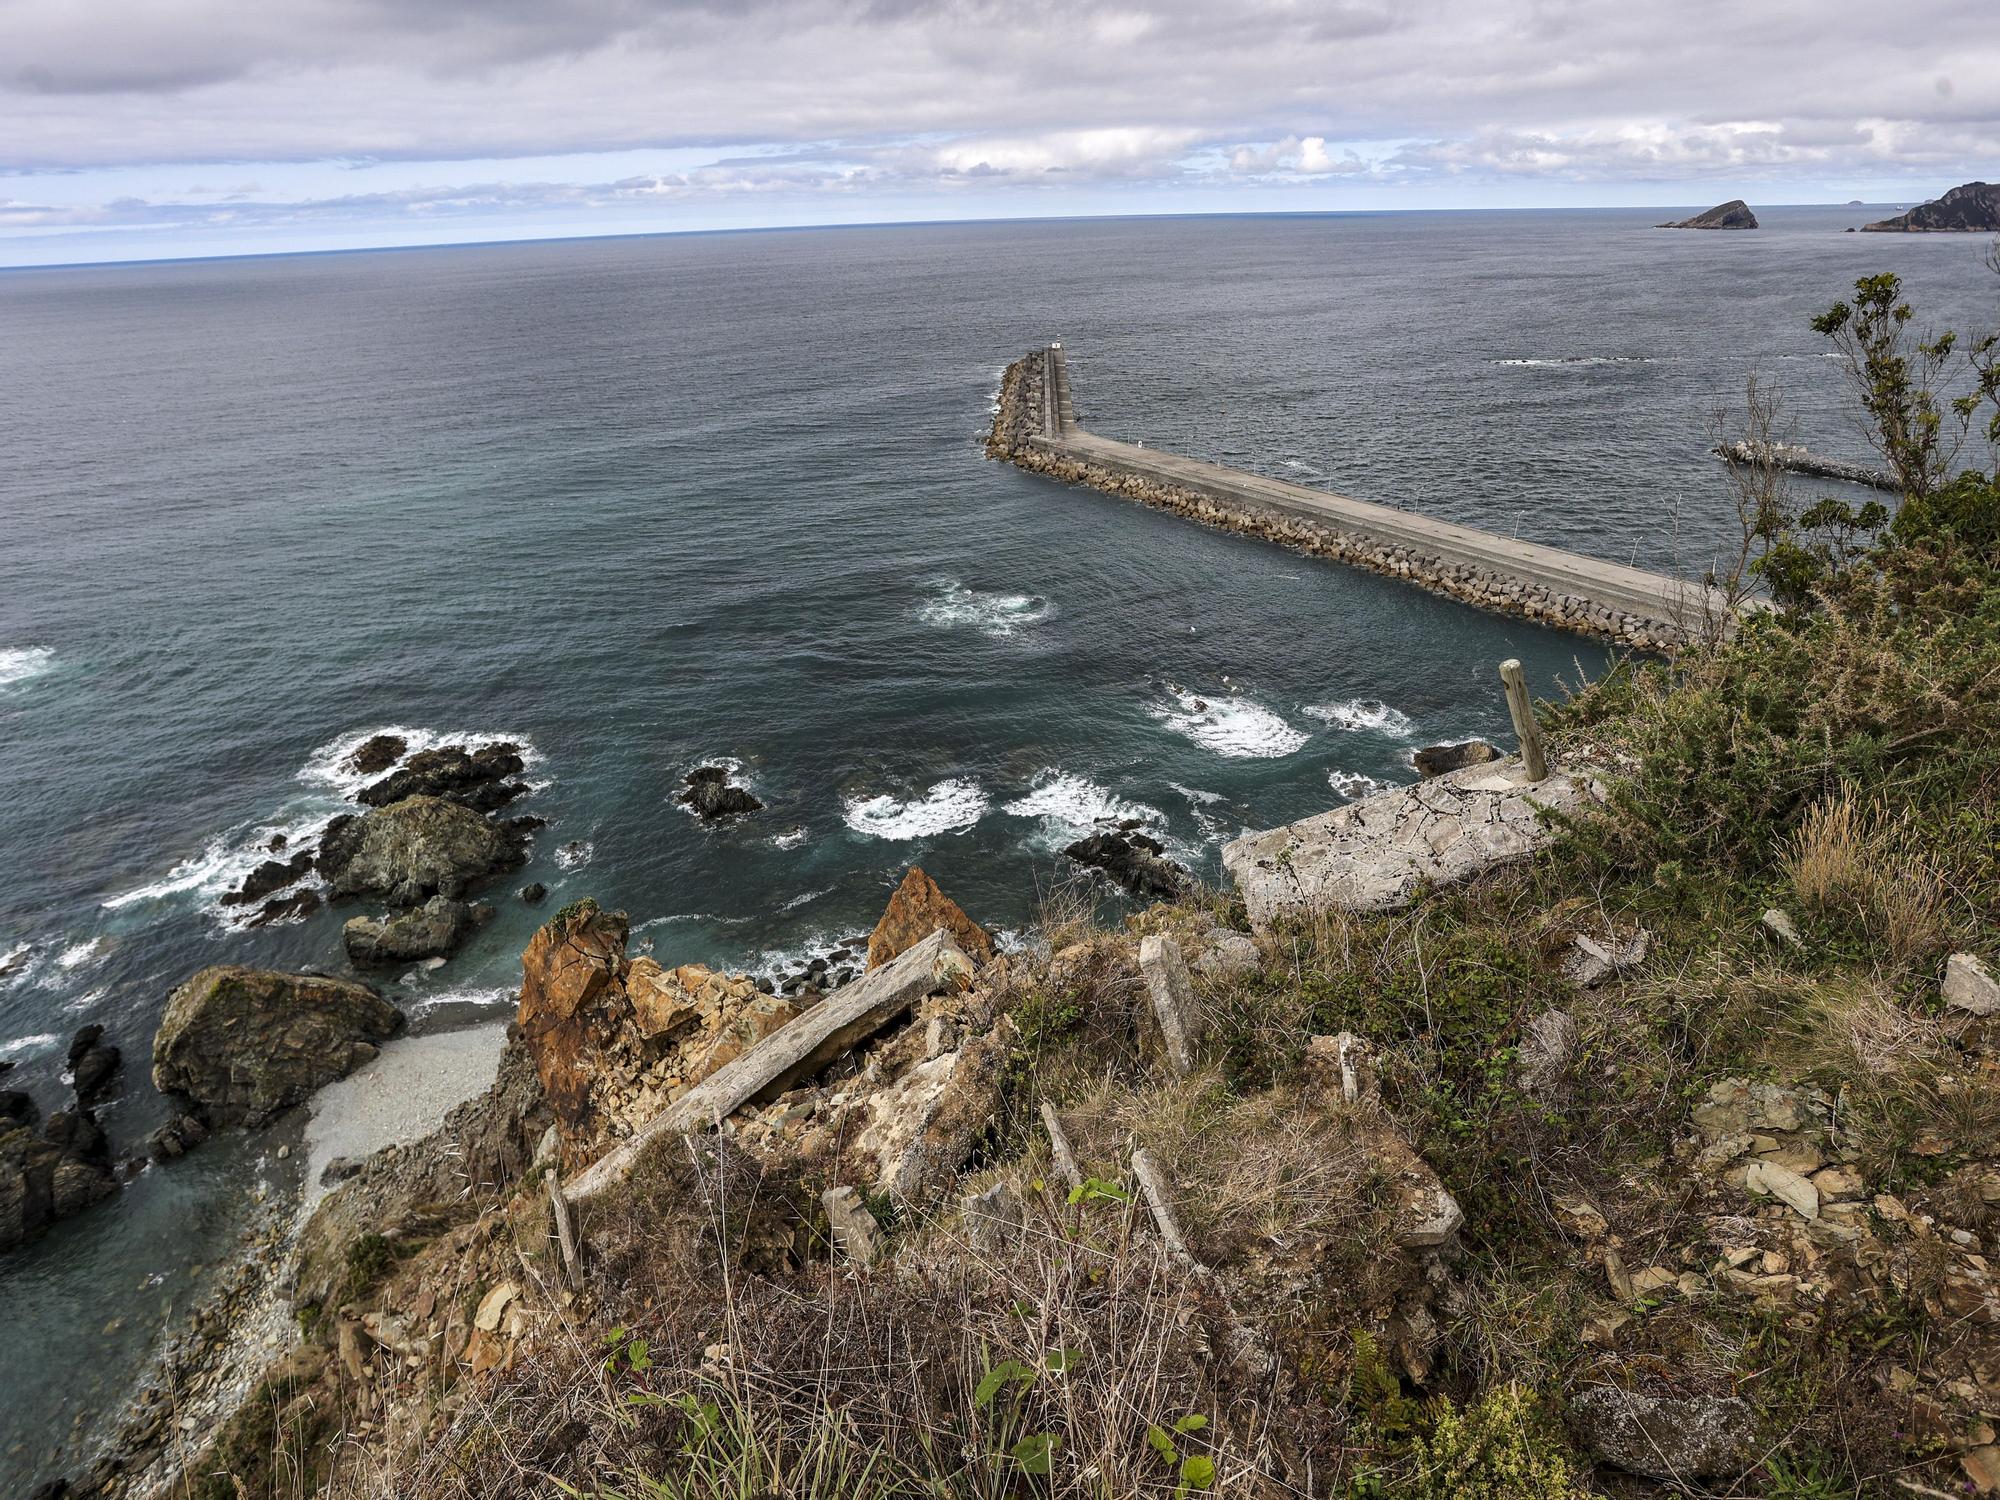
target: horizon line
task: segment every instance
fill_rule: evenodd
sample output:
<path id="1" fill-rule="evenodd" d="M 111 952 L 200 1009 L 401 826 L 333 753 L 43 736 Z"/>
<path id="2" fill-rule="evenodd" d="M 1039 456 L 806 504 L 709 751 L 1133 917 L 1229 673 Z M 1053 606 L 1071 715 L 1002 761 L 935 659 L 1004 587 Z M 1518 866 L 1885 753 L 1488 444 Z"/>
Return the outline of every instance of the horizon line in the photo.
<path id="1" fill-rule="evenodd" d="M 33 262 L 0 266 L 0 275 L 28 272 L 173 265 L 224 261 L 411 252 L 657 238 L 1017 224 L 1111 222 L 1142 220 L 1355 218 L 1431 214 L 1650 213 L 1685 209 L 1685 203 L 1641 205 L 1540 205 L 1262 210 L 1176 210 L 1152 212 L 1002 215 L 710 227 L 543 234 L 452 240 L 280 250 L 255 250 L 140 256 L 123 259 Z M 1766 203 L 1764 209 L 1890 207 L 1892 202 L 1818 201 Z"/>

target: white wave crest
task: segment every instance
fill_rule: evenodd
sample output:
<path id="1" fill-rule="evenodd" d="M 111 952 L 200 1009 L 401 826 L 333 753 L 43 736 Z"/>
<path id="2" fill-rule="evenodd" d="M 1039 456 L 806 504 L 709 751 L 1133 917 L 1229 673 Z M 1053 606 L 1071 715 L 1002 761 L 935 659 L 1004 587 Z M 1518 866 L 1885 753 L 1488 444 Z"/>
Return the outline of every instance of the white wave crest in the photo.
<path id="1" fill-rule="evenodd" d="M 790 849 L 798 847 L 809 839 L 809 830 L 801 824 L 783 831 L 773 836 L 770 842 L 779 849 Z"/>
<path id="2" fill-rule="evenodd" d="M 1376 731 L 1398 736 L 1406 735 L 1414 728 L 1413 722 L 1407 714 L 1379 700 L 1353 699 L 1330 704 L 1307 706 L 1303 711 L 1308 715 L 1346 731 Z"/>
<path id="3" fill-rule="evenodd" d="M 53 651 L 46 647 L 0 648 L 0 687 L 8 687 L 43 674 L 51 669 L 55 659 Z"/>
<path id="4" fill-rule="evenodd" d="M 1328 772 L 1329 785 L 1338 793 L 1350 801 L 1358 800 L 1389 789 L 1390 784 L 1362 773 L 1333 769 Z"/>
<path id="5" fill-rule="evenodd" d="M 33 944 L 26 942 L 20 942 L 0 953 L 0 979 L 12 984 L 25 979 L 34 967 L 31 959 Z"/>
<path id="6" fill-rule="evenodd" d="M 34 1034 L 13 1039 L 6 1042 L 0 1042 L 0 1060 L 18 1061 L 24 1058 L 37 1056 L 53 1048 L 59 1042 L 56 1034 Z"/>
<path id="7" fill-rule="evenodd" d="M 1156 718 L 1205 749 L 1227 758 L 1279 758 L 1292 754 L 1306 744 L 1309 737 L 1268 708 L 1240 694 L 1206 699 L 1186 690 L 1170 687 L 1174 705 L 1155 705 L 1151 711 Z"/>
<path id="8" fill-rule="evenodd" d="M 405 1002 L 403 1007 L 408 1014 L 419 1015 L 448 1006 L 465 1006 L 486 1009 L 515 1006 L 519 998 L 515 989 L 493 986 L 483 987 L 475 986 L 443 991 Z"/>
<path id="9" fill-rule="evenodd" d="M 1165 826 L 1166 815 L 1152 806 L 1119 797 L 1085 777 L 1050 767 L 1039 774 L 1029 792 L 1004 805 L 1002 811 L 1013 816 L 1041 819 L 1043 843 L 1066 844 L 1100 825 L 1134 820 L 1156 829 Z"/>
<path id="10" fill-rule="evenodd" d="M 783 911 L 796 910 L 830 893 L 833 888 L 828 887 L 805 892 L 782 903 L 779 909 Z"/>
<path id="11" fill-rule="evenodd" d="M 1656 357 L 1632 356 L 1585 355 L 1549 358 L 1509 358 L 1492 360 L 1493 365 L 1505 367 L 1557 368 L 1573 368 L 1633 364 L 1649 364 L 1663 361 Z"/>
<path id="12" fill-rule="evenodd" d="M 865 836 L 894 841 L 905 841 L 969 830 L 983 817 L 989 805 L 987 795 L 975 781 L 955 777 L 938 783 L 920 796 L 901 801 L 888 793 L 866 798 L 850 798 L 845 803 L 844 820 L 849 828 Z"/>
<path id="13" fill-rule="evenodd" d="M 565 871 L 578 870 L 588 865 L 594 855 L 594 844 L 587 840 L 576 840 L 565 844 L 556 850 L 554 858 L 559 868 Z"/>
<path id="14" fill-rule="evenodd" d="M 101 956 L 104 950 L 103 938 L 93 938 L 67 946 L 57 957 L 57 963 L 63 970 L 72 970 Z"/>
<path id="15" fill-rule="evenodd" d="M 1041 623 L 1054 615 L 1054 606 L 1042 596 L 1014 593 L 989 593 L 972 589 L 952 579 L 941 584 L 937 596 L 920 605 L 915 613 L 922 622 L 943 628 L 972 628 L 993 639 L 1010 637 L 1023 628 Z"/>

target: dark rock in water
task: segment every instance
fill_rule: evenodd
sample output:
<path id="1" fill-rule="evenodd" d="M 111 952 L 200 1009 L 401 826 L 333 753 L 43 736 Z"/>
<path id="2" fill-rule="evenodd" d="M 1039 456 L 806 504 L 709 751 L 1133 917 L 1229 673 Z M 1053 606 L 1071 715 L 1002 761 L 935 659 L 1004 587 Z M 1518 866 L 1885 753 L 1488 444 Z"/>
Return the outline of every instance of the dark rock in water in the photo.
<path id="1" fill-rule="evenodd" d="M 470 753 L 460 746 L 447 746 L 419 752 L 388 776 L 361 789 L 356 798 L 363 806 L 386 807 L 413 796 L 443 797 L 488 812 L 526 791 L 526 786 L 517 783 L 509 790 L 497 786 L 525 769 L 517 746 L 499 743 Z"/>
<path id="2" fill-rule="evenodd" d="M 548 826 L 546 819 L 532 815 L 524 815 L 506 821 L 505 826 L 518 834 L 525 836 Z"/>
<path id="3" fill-rule="evenodd" d="M 1573 1396 L 1568 1413 L 1584 1446 L 1607 1462 L 1628 1472 L 1676 1484 L 1703 1479 L 1734 1479 L 1747 1471 L 1762 1455 L 1754 1411 L 1742 1398 L 1706 1396 L 1674 1397 L 1648 1395 L 1609 1385 L 1587 1387 Z"/>
<path id="4" fill-rule="evenodd" d="M 398 906 L 414 906 L 438 894 L 457 896 L 473 881 L 524 862 L 526 842 L 514 825 L 494 824 L 460 803 L 418 794 L 361 815 L 347 815 L 330 823 L 321 841 L 317 864 L 333 895 L 381 899 Z"/>
<path id="5" fill-rule="evenodd" d="M 289 919 L 301 919 L 320 908 L 323 900 L 316 889 L 303 889 L 270 900 L 247 923 L 247 927 L 256 928 Z"/>
<path id="6" fill-rule="evenodd" d="M 386 733 L 372 736 L 353 752 L 346 762 L 346 768 L 361 775 L 375 775 L 388 769 L 401 759 L 407 749 L 407 741 L 402 737 Z"/>
<path id="7" fill-rule="evenodd" d="M 447 958 L 458 950 L 475 925 L 472 909 L 460 901 L 437 895 L 420 907 L 382 918 L 358 916 L 344 924 L 342 938 L 349 958 L 358 967 L 387 967 L 434 958 Z"/>
<path id="8" fill-rule="evenodd" d="M 10 1125 L 32 1126 L 39 1117 L 39 1112 L 31 1096 L 24 1091 L 16 1090 L 0 1091 L 0 1128 Z"/>
<path id="9" fill-rule="evenodd" d="M 148 1138 L 148 1153 L 155 1162 L 177 1159 L 207 1139 L 209 1132 L 207 1126 L 194 1114 L 183 1114 L 157 1130 Z"/>
<path id="10" fill-rule="evenodd" d="M 705 766 L 686 775 L 684 789 L 676 798 L 706 822 L 759 810 L 765 805 L 746 790 L 728 783 L 728 769 L 718 766 Z"/>
<path id="11" fill-rule="evenodd" d="M 1759 228 L 1757 218 L 1744 201 L 1739 199 L 1721 204 L 1689 219 L 1662 224 L 1656 227 L 1682 229 L 1752 230 Z"/>
<path id="12" fill-rule="evenodd" d="M 372 988 L 359 983 L 283 973 L 237 965 L 217 965 L 200 971 L 172 993 L 154 1043 L 153 1083 L 161 1092 L 187 1096 L 195 1113 L 211 1126 L 258 1125 L 377 1055 L 377 1044 L 399 1029 L 403 1016 Z"/>
<path id="13" fill-rule="evenodd" d="M 103 1042 L 103 1026 L 92 1024 L 81 1028 L 72 1040 L 68 1052 L 68 1065 L 79 1104 L 88 1107 L 101 1095 L 119 1066 L 121 1055 L 119 1047 Z"/>
<path id="14" fill-rule="evenodd" d="M 301 850 L 287 861 L 266 860 L 252 870 L 238 889 L 223 896 L 219 904 L 227 906 L 251 904 L 294 884 L 311 871 L 314 861 L 313 853 Z"/>
<path id="15" fill-rule="evenodd" d="M 1189 880 L 1188 871 L 1165 856 L 1164 845 L 1140 832 L 1099 832 L 1068 846 L 1063 852 L 1071 860 L 1102 871 L 1139 899 L 1173 900 L 1185 893 Z"/>
<path id="16" fill-rule="evenodd" d="M 2000 232 L 2000 185 L 1977 181 L 1955 187 L 1936 200 L 1922 205 L 1894 218 L 1861 226 L 1864 232 Z"/>
<path id="17" fill-rule="evenodd" d="M 275 853 L 283 851 L 288 845 L 288 837 L 283 831 L 273 835 L 265 846 L 266 852 Z"/>
<path id="18" fill-rule="evenodd" d="M 1423 778 L 1434 777 L 1475 765 L 1501 760 L 1501 754 L 1489 743 L 1479 740 L 1426 747 L 1414 752 L 1413 764 Z"/>
<path id="19" fill-rule="evenodd" d="M 538 904 L 544 900 L 549 892 L 547 886 L 541 882 L 531 882 L 520 889 L 519 894 L 520 898 L 524 903 L 532 905 Z"/>
<path id="20" fill-rule="evenodd" d="M 83 1210 L 116 1190 L 104 1134 L 88 1111 L 58 1112 L 50 1115 L 38 1139 L 26 1123 L 16 1123 L 11 1116 L 0 1117 L 0 1251 L 10 1249 L 45 1232 L 53 1223 Z"/>

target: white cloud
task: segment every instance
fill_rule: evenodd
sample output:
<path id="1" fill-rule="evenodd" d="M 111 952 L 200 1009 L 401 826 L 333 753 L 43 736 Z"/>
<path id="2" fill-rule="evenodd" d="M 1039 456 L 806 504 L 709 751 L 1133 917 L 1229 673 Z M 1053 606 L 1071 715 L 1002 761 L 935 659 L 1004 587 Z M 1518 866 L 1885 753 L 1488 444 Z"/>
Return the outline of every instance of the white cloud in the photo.
<path id="1" fill-rule="evenodd" d="M 10 0 L 0 71 L 0 171 L 16 174 L 0 232 L 46 232 L 53 224 L 219 216 L 227 198 L 240 223 L 378 215 L 535 215 L 728 201 L 782 204 L 876 200 L 944 212 L 965 201 L 1102 206 L 1103 195 L 1307 192 L 1354 207 L 1381 193 L 1512 192 L 1637 184 L 1901 182 L 1928 192 L 1973 175 L 2000 176 L 2000 11 L 1988 0 L 1914 0 L 1887 10 L 1869 0 L 1674 0 L 1651 6 L 1590 5 L 1563 0 L 733 0 L 263 0 Z M 324 180 L 342 162 L 396 184 L 357 193 Z"/>

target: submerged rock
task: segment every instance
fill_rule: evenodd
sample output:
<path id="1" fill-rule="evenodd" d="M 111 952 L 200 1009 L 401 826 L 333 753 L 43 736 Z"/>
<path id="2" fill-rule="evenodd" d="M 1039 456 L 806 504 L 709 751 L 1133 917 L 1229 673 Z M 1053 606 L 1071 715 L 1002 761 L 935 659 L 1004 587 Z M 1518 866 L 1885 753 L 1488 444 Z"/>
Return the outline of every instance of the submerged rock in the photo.
<path id="1" fill-rule="evenodd" d="M 318 890 L 307 888 L 274 898 L 266 902 L 256 915 L 247 922 L 248 927 L 257 928 L 281 921 L 302 919 L 319 909 L 323 902 Z"/>
<path id="2" fill-rule="evenodd" d="M 1166 856 L 1163 844 L 1138 831 L 1097 832 L 1064 848 L 1065 856 L 1086 866 L 1100 870 L 1140 900 L 1173 900 L 1184 894 L 1189 882 L 1188 871 Z"/>
<path id="3" fill-rule="evenodd" d="M 457 951 L 477 924 L 474 908 L 451 898 L 437 895 L 420 907 L 382 918 L 361 916 L 350 919 L 343 927 L 343 941 L 350 960 L 359 967 L 387 967 L 434 958 L 447 958 Z"/>
<path id="4" fill-rule="evenodd" d="M 1688 219 L 1661 224 L 1660 228 L 1731 230 L 1753 230 L 1759 227 L 1757 219 L 1746 203 L 1739 199 L 1726 202 Z"/>
<path id="5" fill-rule="evenodd" d="M 401 759 L 407 749 L 407 742 L 402 736 L 382 732 L 369 738 L 350 755 L 346 763 L 347 769 L 358 774 L 375 775 L 388 769 Z"/>
<path id="6" fill-rule="evenodd" d="M 201 1119 L 211 1126 L 256 1126 L 376 1056 L 377 1044 L 399 1029 L 403 1016 L 369 986 L 353 982 L 220 964 L 200 971 L 173 992 L 155 1039 L 153 1081 L 161 1092 L 186 1096 Z"/>
<path id="7" fill-rule="evenodd" d="M 921 868 L 913 865 L 906 873 L 868 939 L 866 967 L 871 970 L 885 964 L 939 928 L 947 930 L 970 959 L 982 965 L 993 958 L 996 949 L 992 937 L 949 898 Z"/>
<path id="8" fill-rule="evenodd" d="M 1422 777 L 1430 778 L 1475 765 L 1490 763 L 1501 759 L 1500 751 L 1484 740 L 1472 740 L 1466 742 L 1425 747 L 1414 752 L 1413 765 Z"/>
<path id="9" fill-rule="evenodd" d="M 687 774 L 683 790 L 677 794 L 677 799 L 705 821 L 746 814 L 762 809 L 764 804 L 747 790 L 729 783 L 729 770 L 721 766 L 703 766 Z"/>
<path id="10" fill-rule="evenodd" d="M 310 873 L 315 858 L 310 850 L 301 850 L 288 860 L 281 861 L 275 859 L 263 861 L 246 876 L 241 886 L 220 898 L 220 905 L 228 906 L 252 904 L 296 883 Z"/>
<path id="11" fill-rule="evenodd" d="M 356 799 L 366 807 L 386 807 L 414 796 L 443 797 L 479 811 L 492 811 L 525 792 L 525 784 L 507 782 L 526 768 L 517 746 L 502 743 L 471 752 L 460 746 L 443 746 L 417 753 L 390 775 L 361 789 Z"/>
<path id="12" fill-rule="evenodd" d="M 365 814 L 340 817 L 327 827 L 318 855 L 318 867 L 334 897 L 373 897 L 400 906 L 415 906 L 435 895 L 457 896 L 474 881 L 524 862 L 526 841 L 516 827 L 492 822 L 459 803 L 428 795 L 415 795 Z"/>

